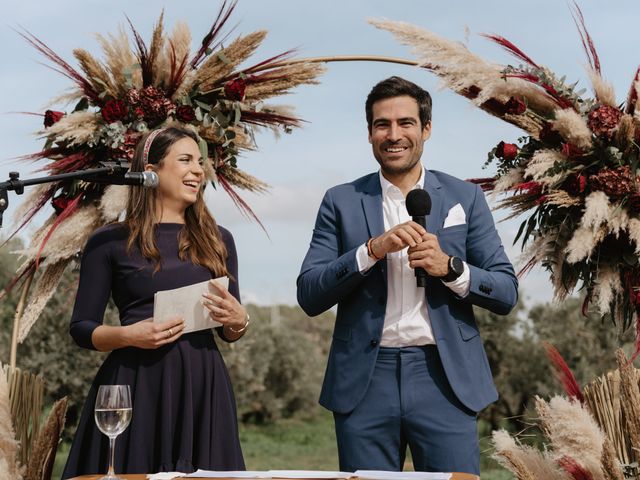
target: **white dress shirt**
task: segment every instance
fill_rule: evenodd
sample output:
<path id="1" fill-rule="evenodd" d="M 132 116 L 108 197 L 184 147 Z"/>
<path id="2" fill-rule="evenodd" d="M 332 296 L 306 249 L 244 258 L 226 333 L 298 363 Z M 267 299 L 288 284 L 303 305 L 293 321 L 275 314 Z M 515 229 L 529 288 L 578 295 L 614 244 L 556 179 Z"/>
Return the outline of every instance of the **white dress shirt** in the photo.
<path id="1" fill-rule="evenodd" d="M 426 300 L 427 291 L 421 287 L 417 287 L 414 270 L 409 265 L 407 248 L 400 251 L 387 254 L 387 298 L 384 325 L 380 345 L 386 347 L 400 347 L 436 344 L 429 317 Z M 386 231 L 397 225 L 411 220 L 405 205 L 405 198 L 400 189 L 388 181 L 380 171 L 379 175 L 382 191 L 384 227 Z M 442 282 L 461 298 L 468 294 L 470 285 L 470 269 L 464 262 L 464 273 L 452 282 Z M 366 244 L 359 247 L 356 255 L 359 271 L 365 271 L 375 265 L 376 260 L 369 257 Z M 419 179 L 412 189 L 423 188 L 424 178 L 424 167 Z"/>

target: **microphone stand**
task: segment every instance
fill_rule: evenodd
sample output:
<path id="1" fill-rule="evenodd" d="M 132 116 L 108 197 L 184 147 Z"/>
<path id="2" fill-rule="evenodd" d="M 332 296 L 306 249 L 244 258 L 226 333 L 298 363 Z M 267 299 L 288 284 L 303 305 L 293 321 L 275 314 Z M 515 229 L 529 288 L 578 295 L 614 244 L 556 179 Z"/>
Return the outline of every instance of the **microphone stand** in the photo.
<path id="1" fill-rule="evenodd" d="M 9 180 L 0 183 L 0 228 L 2 228 L 3 213 L 9 207 L 8 195 L 7 191 L 14 191 L 19 195 L 24 194 L 24 187 L 46 183 L 51 183 L 66 180 L 73 180 L 80 179 L 88 182 L 99 183 L 109 183 L 105 176 L 124 173 L 128 171 L 129 163 L 118 161 L 112 162 L 101 162 L 102 167 L 67 173 L 29 179 L 23 180 L 19 180 L 19 172 L 9 172 Z"/>

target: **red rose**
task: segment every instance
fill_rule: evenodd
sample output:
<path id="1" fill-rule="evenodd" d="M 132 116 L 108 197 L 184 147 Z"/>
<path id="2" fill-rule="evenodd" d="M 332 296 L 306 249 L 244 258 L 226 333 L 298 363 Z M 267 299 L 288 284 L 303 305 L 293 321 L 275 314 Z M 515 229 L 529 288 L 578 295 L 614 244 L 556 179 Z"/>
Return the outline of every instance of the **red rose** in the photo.
<path id="1" fill-rule="evenodd" d="M 519 115 L 525 112 L 527 108 L 524 102 L 512 96 L 504 106 L 506 113 L 510 114 Z"/>
<path id="2" fill-rule="evenodd" d="M 58 111 L 46 110 L 44 116 L 44 126 L 46 127 L 50 127 L 59 121 L 64 117 L 64 113 Z"/>
<path id="3" fill-rule="evenodd" d="M 588 126 L 595 135 L 602 137 L 611 138 L 621 119 L 623 112 L 618 108 L 606 105 L 601 105 L 591 111 L 588 115 Z"/>
<path id="4" fill-rule="evenodd" d="M 195 120 L 195 112 L 192 106 L 186 105 L 181 105 L 176 108 L 176 118 L 181 121 L 186 123 Z"/>
<path id="5" fill-rule="evenodd" d="M 515 159 L 518 153 L 518 149 L 517 145 L 502 141 L 497 145 L 495 155 L 500 158 L 507 160 L 511 160 Z"/>
<path id="6" fill-rule="evenodd" d="M 108 100 L 103 107 L 101 111 L 102 116 L 107 123 L 112 123 L 117 121 L 122 120 L 127 116 L 128 109 L 124 101 L 120 100 Z"/>
<path id="7" fill-rule="evenodd" d="M 226 83 L 224 87 L 224 91 L 225 95 L 228 99 L 233 100 L 241 101 L 245 98 L 246 83 L 243 79 L 237 78 Z"/>
<path id="8" fill-rule="evenodd" d="M 587 180 L 586 176 L 582 174 L 578 174 L 571 177 L 566 180 L 562 186 L 564 190 L 572 196 L 577 196 L 585 191 L 587 184 Z"/>

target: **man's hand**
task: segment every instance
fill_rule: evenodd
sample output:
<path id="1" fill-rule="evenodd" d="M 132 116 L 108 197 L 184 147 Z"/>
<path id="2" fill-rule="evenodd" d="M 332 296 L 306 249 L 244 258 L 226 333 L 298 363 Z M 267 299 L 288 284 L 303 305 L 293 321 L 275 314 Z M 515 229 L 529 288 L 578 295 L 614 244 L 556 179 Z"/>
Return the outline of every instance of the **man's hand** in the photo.
<path id="1" fill-rule="evenodd" d="M 370 246 L 371 252 L 376 258 L 382 258 L 389 253 L 393 253 L 401 250 L 407 247 L 414 247 L 423 241 L 423 237 L 427 234 L 426 230 L 416 222 L 410 221 L 395 226 L 381 235 L 373 239 Z"/>
<path id="2" fill-rule="evenodd" d="M 410 267 L 414 269 L 420 267 L 424 269 L 428 274 L 434 277 L 440 277 L 445 276 L 448 272 L 449 255 L 443 252 L 435 235 L 425 232 L 422 236 L 421 241 L 410 247 L 408 251 L 408 255 Z"/>

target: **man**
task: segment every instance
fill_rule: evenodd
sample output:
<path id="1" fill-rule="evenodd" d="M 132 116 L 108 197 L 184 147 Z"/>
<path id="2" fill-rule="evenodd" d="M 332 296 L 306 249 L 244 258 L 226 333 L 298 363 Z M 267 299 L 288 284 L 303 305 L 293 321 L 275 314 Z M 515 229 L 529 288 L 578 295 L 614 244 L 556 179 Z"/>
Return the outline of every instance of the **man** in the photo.
<path id="1" fill-rule="evenodd" d="M 517 279 L 503 248 L 481 188 L 440 172 L 425 170 L 420 161 L 424 143 L 431 135 L 431 96 L 418 86 L 401 78 L 392 77 L 375 85 L 365 103 L 370 142 L 380 171 L 328 190 L 320 206 L 311 243 L 297 281 L 299 303 L 308 315 L 315 316 L 338 304 L 337 316 L 320 403 L 334 413 L 341 471 L 372 469 L 400 471 L 403 467 L 407 444 L 411 450 L 414 466 L 417 471 L 458 471 L 479 474 L 479 453 L 476 413 L 498 398 L 471 306 L 475 305 L 506 315 L 517 302 Z M 423 188 L 430 194 L 432 206 L 425 228 L 410 219 L 404 203 L 409 190 Z M 413 269 L 420 267 L 428 273 L 426 288 L 417 287 Z"/>

